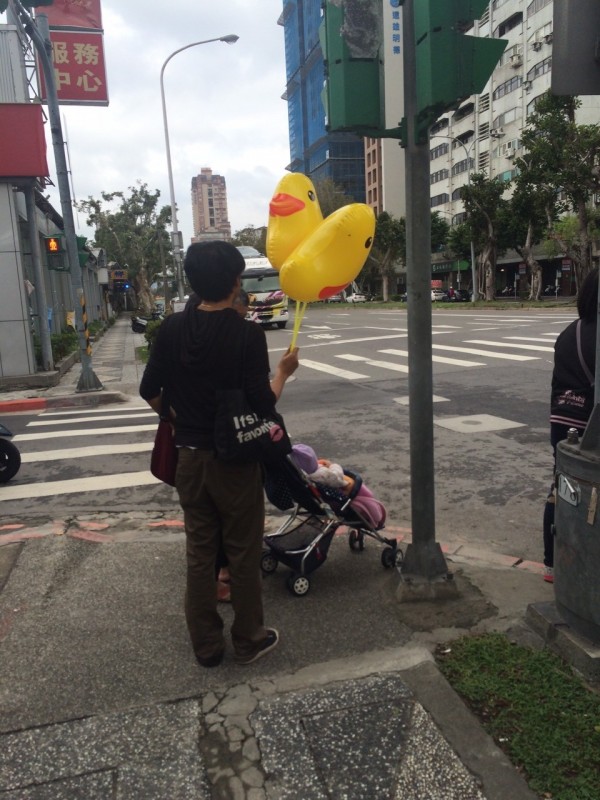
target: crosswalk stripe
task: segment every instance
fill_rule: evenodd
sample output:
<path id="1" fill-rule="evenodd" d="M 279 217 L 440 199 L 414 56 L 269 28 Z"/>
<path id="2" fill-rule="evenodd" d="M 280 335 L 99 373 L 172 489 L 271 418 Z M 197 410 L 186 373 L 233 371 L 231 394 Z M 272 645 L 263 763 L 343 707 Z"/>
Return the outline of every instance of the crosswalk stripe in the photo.
<path id="1" fill-rule="evenodd" d="M 302 358 L 301 363 L 302 367 L 305 367 L 333 375 L 350 380 L 366 379 L 370 376 L 341 369 L 340 369 L 332 365 L 309 360 Z"/>
<path id="2" fill-rule="evenodd" d="M 142 443 L 123 444 L 103 445 L 94 445 L 89 447 L 60 449 L 25 453 L 21 453 L 21 457 L 22 463 L 33 463 L 60 460 L 72 460 L 76 458 L 133 453 L 148 452 L 153 448 L 153 442 L 146 442 Z"/>
<path id="3" fill-rule="evenodd" d="M 345 359 L 351 361 L 355 361 L 367 364 L 367 365 L 404 373 L 408 373 L 409 371 L 408 366 L 400 364 L 396 364 L 389 362 L 374 360 L 369 358 L 351 354 L 336 354 L 336 358 Z"/>
<path id="4" fill-rule="evenodd" d="M 40 418 L 28 423 L 27 427 L 60 425 L 71 424 L 85 424 L 91 420 L 87 417 L 80 417 L 78 418 L 72 418 L 67 421 L 63 419 L 48 420 Z M 103 417 L 101 421 L 108 420 L 112 421 L 116 420 L 152 417 L 156 418 L 156 412 L 149 408 L 147 411 L 131 414 L 114 414 Z"/>
<path id="5" fill-rule="evenodd" d="M 85 413 L 86 415 L 93 414 L 107 414 L 114 413 L 114 409 L 113 405 L 108 407 L 98 408 L 85 408 L 79 407 L 61 411 L 44 411 L 41 416 L 45 417 L 54 416 L 65 416 L 73 414 L 78 414 Z M 124 412 L 129 411 L 134 412 L 146 410 L 147 412 L 150 408 L 146 405 L 141 405 L 137 406 L 128 406 L 120 410 Z"/>
<path id="6" fill-rule="evenodd" d="M 59 495 L 133 487 L 161 483 L 148 471 L 122 473 L 57 481 L 9 485 L 3 486 L 0 495 L 0 502 L 12 500 L 34 499 Z"/>
<path id="7" fill-rule="evenodd" d="M 472 367 L 481 366 L 485 366 L 485 363 L 464 360 L 447 357 L 433 355 L 432 358 L 433 362 L 440 363 L 444 363 L 459 366 Z M 378 351 L 384 354 L 395 355 L 406 357 L 408 357 L 408 351 L 392 349 Z"/>
<path id="8" fill-rule="evenodd" d="M 517 336 L 503 337 L 504 339 L 534 342 L 542 342 L 549 343 L 549 337 L 551 336 L 556 338 L 558 335 L 556 332 L 551 334 L 546 334 L 546 338 L 522 337 Z"/>
<path id="9" fill-rule="evenodd" d="M 512 348 L 542 352 L 554 352 L 554 347 L 542 347 L 538 345 L 510 344 L 512 343 L 497 342 L 489 340 L 464 340 L 468 343 L 499 347 L 504 346 Z"/>
<path id="10" fill-rule="evenodd" d="M 473 348 L 467 348 L 458 346 L 433 344 L 431 348 L 441 350 L 448 350 L 459 353 L 465 353 L 493 358 L 498 358 L 502 359 L 520 361 L 533 360 L 537 360 L 537 357 L 514 354 L 508 354 L 489 351 Z"/>
<path id="11" fill-rule="evenodd" d="M 156 431 L 157 427 L 157 422 L 149 425 L 126 426 L 107 428 L 96 428 L 55 431 L 48 431 L 31 433 L 19 434 L 13 438 L 13 441 L 33 441 L 38 440 L 64 437 L 69 438 L 77 436 L 116 435 L 127 433 L 135 433 L 149 431 Z"/>

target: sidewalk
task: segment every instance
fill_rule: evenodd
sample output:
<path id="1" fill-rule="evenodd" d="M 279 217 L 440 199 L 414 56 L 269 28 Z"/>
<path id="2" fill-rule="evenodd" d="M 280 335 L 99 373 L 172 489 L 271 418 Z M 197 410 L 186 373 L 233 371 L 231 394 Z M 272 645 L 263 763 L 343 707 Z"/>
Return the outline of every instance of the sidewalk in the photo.
<path id="1" fill-rule="evenodd" d="M 185 564 L 181 515 L 140 513 L 122 516 L 106 513 L 66 518 L 40 527 L 0 523 L 0 637 L 2 664 L 0 690 L 0 795 L 7 800 L 106 800 L 166 800 L 216 798 L 313 800 L 402 798 L 406 800 L 533 800 L 535 795 L 441 676 L 431 655 L 437 644 L 471 632 L 504 631 L 512 640 L 541 646 L 542 641 L 525 622 L 530 605 L 553 600 L 553 588 L 540 579 L 541 566 L 450 542 L 443 545 L 459 591 L 458 599 L 441 602 L 399 603 L 397 571 L 383 570 L 375 543 L 358 554 L 350 551 L 345 534 L 335 537 L 327 562 L 315 573 L 314 586 L 305 598 L 295 598 L 286 590 L 282 567 L 264 580 L 265 620 L 281 632 L 281 643 L 270 655 L 248 667 L 235 666 L 230 648 L 221 667 L 208 670 L 197 666 L 188 641 L 182 606 Z M 99 396 L 136 404 L 141 367 L 135 363 L 134 348 L 143 342 L 122 318 L 97 344 L 93 366 L 106 391 L 74 396 L 79 366 L 54 389 L 18 397 L 0 394 L 0 415 L 5 402 L 43 401 L 52 406 L 99 402 Z M 232 620 L 231 607 L 222 605 L 226 629 Z"/>

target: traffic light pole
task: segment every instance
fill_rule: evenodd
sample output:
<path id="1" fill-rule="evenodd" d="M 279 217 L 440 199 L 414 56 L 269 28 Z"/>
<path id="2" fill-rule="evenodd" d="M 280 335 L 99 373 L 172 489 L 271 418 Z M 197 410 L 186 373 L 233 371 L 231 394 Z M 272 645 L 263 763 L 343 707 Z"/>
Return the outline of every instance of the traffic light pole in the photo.
<path id="1" fill-rule="evenodd" d="M 18 0 L 13 1 L 24 23 L 25 29 L 37 51 L 43 68 L 46 86 L 48 114 L 51 131 L 63 221 L 67 255 L 71 279 L 71 293 L 81 354 L 81 372 L 76 390 L 78 392 L 96 391 L 104 388 L 92 369 L 91 349 L 87 333 L 87 320 L 83 287 L 68 176 L 68 172 L 52 58 L 52 45 L 50 39 L 47 15 L 39 14 L 34 22 Z"/>
<path id="2" fill-rule="evenodd" d="M 414 0 L 405 0 L 403 7 L 404 89 L 405 116 L 407 123 L 406 178 L 407 300 L 409 368 L 409 393 L 412 541 L 408 546 L 401 572 L 404 588 L 409 587 L 408 596 L 425 586 L 425 594 L 430 596 L 432 585 L 442 586 L 448 577 L 448 570 L 440 545 L 435 542 L 435 507 L 434 474 L 431 281 L 430 226 L 430 160 L 428 135 L 417 140 L 416 129 L 417 100 L 416 91 L 416 52 L 414 28 Z"/>

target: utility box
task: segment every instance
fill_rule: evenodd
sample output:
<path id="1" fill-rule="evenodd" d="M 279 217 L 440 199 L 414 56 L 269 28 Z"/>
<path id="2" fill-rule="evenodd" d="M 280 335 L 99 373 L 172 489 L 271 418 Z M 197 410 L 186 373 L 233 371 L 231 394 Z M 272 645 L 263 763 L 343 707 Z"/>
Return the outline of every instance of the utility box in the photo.
<path id="1" fill-rule="evenodd" d="M 554 581 L 555 599 L 557 610 L 572 629 L 596 644 L 600 643 L 600 448 L 597 444 L 596 427 L 591 417 L 587 430 L 580 442 L 565 440 L 557 445 L 556 478 L 557 493 L 555 515 L 554 566 Z M 590 440 L 595 441 L 590 448 Z"/>

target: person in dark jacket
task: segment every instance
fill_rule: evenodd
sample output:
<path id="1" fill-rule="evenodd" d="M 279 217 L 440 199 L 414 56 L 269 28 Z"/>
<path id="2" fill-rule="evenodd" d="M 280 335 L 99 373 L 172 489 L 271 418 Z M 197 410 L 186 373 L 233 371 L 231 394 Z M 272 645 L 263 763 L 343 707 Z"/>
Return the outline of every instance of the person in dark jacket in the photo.
<path id="1" fill-rule="evenodd" d="M 243 375 L 243 388 L 251 408 L 260 415 L 272 413 L 285 381 L 298 365 L 297 348 L 283 356 L 270 383 L 266 336 L 261 326 L 244 320 L 234 307 L 246 261 L 230 242 L 210 241 L 190 245 L 183 265 L 190 284 L 200 303 L 188 303 L 183 312 L 170 315 L 161 324 L 140 385 L 140 395 L 159 413 L 164 391 L 173 414 L 175 444 L 179 449 L 175 483 L 184 515 L 186 538 L 187 572 L 185 600 L 186 621 L 196 657 L 201 666 L 214 667 L 222 661 L 225 649 L 222 619 L 217 610 L 216 561 L 221 540 L 229 563 L 234 620 L 231 631 L 235 662 L 248 665 L 274 648 L 278 642 L 277 630 L 264 627 L 260 562 L 264 525 L 264 495 L 261 463 L 233 463 L 216 460 L 214 444 L 214 428 L 218 389 L 238 388 Z"/>
<path id="2" fill-rule="evenodd" d="M 582 282 L 577 299 L 578 319 L 571 323 L 559 335 L 555 344 L 554 366 L 551 385 L 550 439 L 556 466 L 556 448 L 558 443 L 566 438 L 569 428 L 576 428 L 580 435 L 585 429 L 594 404 L 594 392 L 598 303 L 598 269 L 594 268 Z M 555 488 L 553 484 L 545 506 L 543 524 L 544 556 L 544 581 L 553 582 L 554 547 L 553 534 L 555 503 Z"/>

